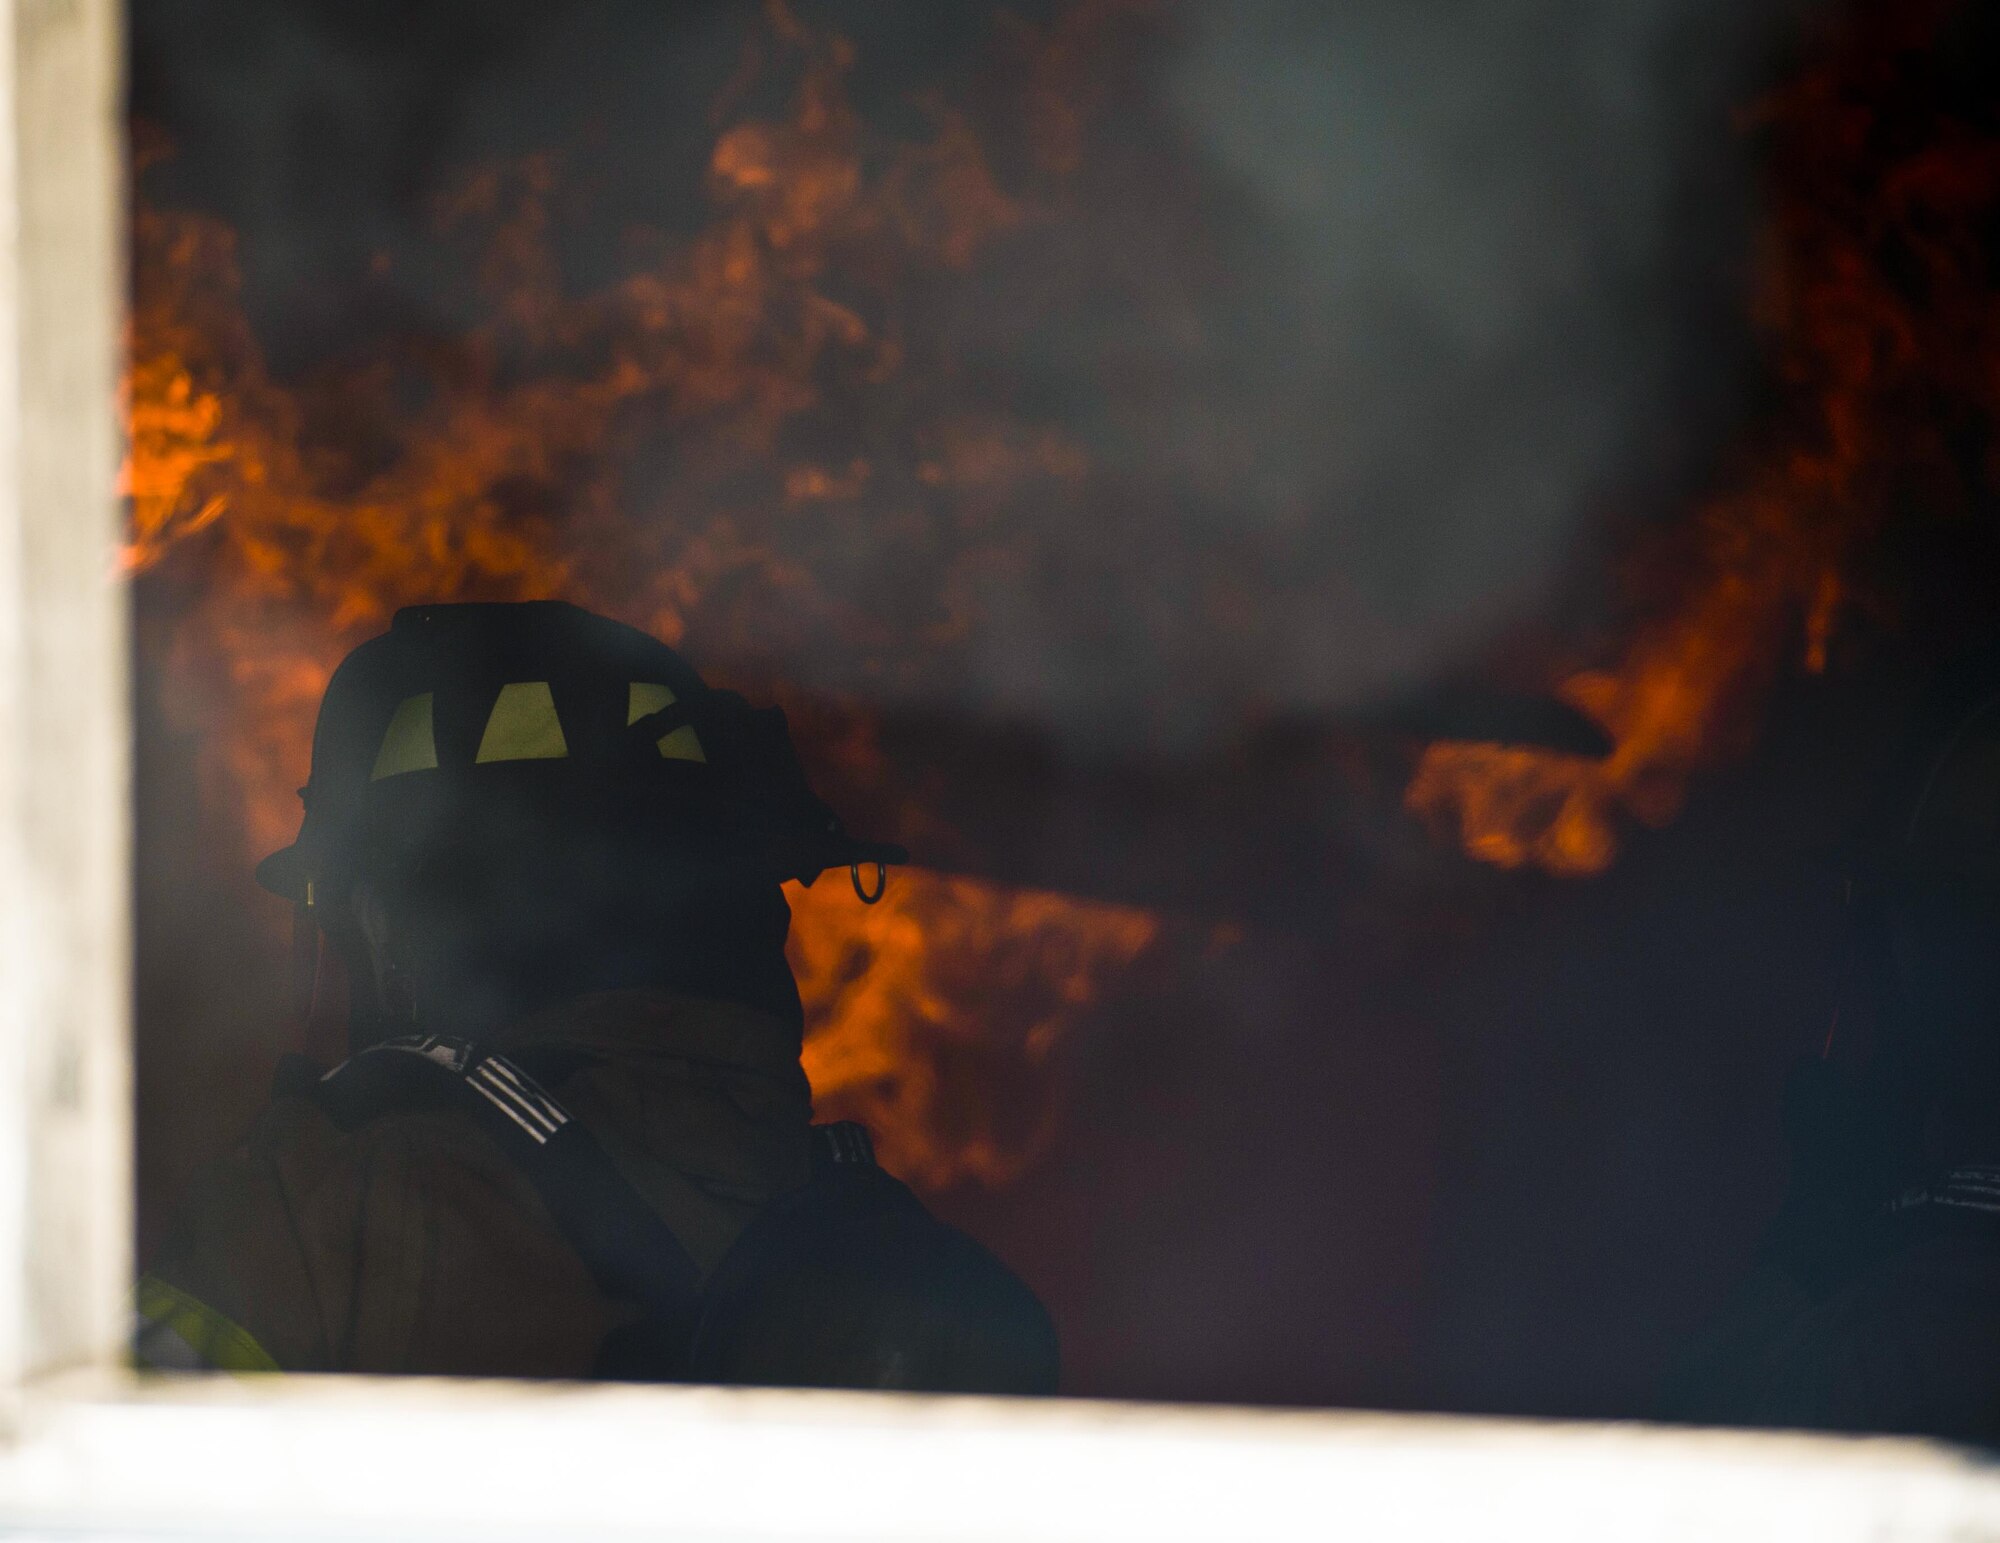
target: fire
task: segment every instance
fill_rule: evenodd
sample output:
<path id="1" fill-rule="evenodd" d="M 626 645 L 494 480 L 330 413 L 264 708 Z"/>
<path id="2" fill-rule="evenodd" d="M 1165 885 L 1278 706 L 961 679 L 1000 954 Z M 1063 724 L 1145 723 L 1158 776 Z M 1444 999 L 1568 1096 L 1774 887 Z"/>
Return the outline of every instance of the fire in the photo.
<path id="1" fill-rule="evenodd" d="M 1044 1073 L 1058 1044 L 1081 1012 L 1156 940 L 1160 923 L 1141 910 L 920 871 L 897 876 L 879 904 L 855 917 L 853 897 L 837 874 L 791 897 L 797 933 L 792 957 L 810 1017 L 827 1028 L 807 1040 L 805 1063 L 818 1105 L 861 1120 L 879 1133 L 885 1162 L 909 1179 L 937 1187 L 970 1177 L 996 1186 L 1012 1180 L 1037 1153 L 1052 1124 Z M 1012 1119 L 998 1097 L 1011 1082 L 1022 1095 Z M 947 1138 L 912 1142 L 913 1131 Z"/>
<path id="2" fill-rule="evenodd" d="M 134 297 L 123 404 L 130 448 L 123 474 L 142 639 L 171 724 L 196 736 L 206 810 L 246 863 L 294 833 L 316 704 L 336 661 L 402 605 L 436 599 L 572 598 L 744 667 L 735 684 L 781 695 L 800 683 L 757 672 L 772 636 L 833 657 L 892 655 L 905 641 L 818 584 L 815 557 L 839 556 L 851 532 L 841 512 L 868 491 L 913 546 L 950 550 L 963 499 L 983 508 L 1082 472 L 1082 456 L 1055 428 L 958 408 L 898 335 L 898 296 L 909 282 L 942 283 L 1037 218 L 1033 188 L 1004 190 L 968 121 L 934 103 L 926 137 L 884 141 L 855 115 L 841 88 L 853 51 L 772 4 L 755 58 L 791 80 L 786 112 L 721 123 L 708 164 L 709 221 L 604 290 L 569 294 L 548 241 L 562 166 L 554 156 L 480 172 L 436 214 L 440 243 L 470 243 L 485 316 L 462 336 L 297 386 L 274 377 L 243 310 L 230 230 L 203 216 L 142 207 L 134 213 Z M 1034 1071 L 1077 1018 L 1145 949 L 1156 923 L 1137 911 L 919 872 L 894 880 L 881 907 L 865 910 L 837 876 L 799 896 L 793 946 L 809 1011 L 807 1061 L 823 1110 L 867 1117 L 893 1165 L 929 1183 L 1008 1180 L 1046 1129 L 1046 1098 L 1018 1120 L 988 1102 L 1001 1069 Z M 1048 35 L 1016 37 L 1035 143 L 1034 176 L 1059 177 L 1080 108 L 1059 83 L 1083 37 L 1061 22 Z M 832 459 L 792 448 L 850 394 L 887 406 L 893 438 Z M 859 729 L 817 750 L 868 769 L 866 714 L 848 702 Z M 673 446 L 674 476 L 649 481 L 632 469 L 658 444 Z M 916 639 L 951 636 L 963 617 L 923 615 Z"/>
<path id="3" fill-rule="evenodd" d="M 1787 405 L 1753 450 L 1741 479 L 1699 513 L 1683 546 L 1653 558 L 1641 576 L 1657 591 L 1660 566 L 1679 574 L 1672 603 L 1637 628 L 1614 667 L 1570 675 L 1560 693 L 1607 728 L 1616 748 L 1602 762 L 1487 744 L 1439 743 L 1426 750 L 1404 795 L 1409 808 L 1456 833 L 1470 856 L 1508 868 L 1531 864 L 1558 874 L 1595 874 L 1614 860 L 1622 817 L 1658 826 L 1678 812 L 1691 775 L 1743 743 L 1750 714 L 1787 656 L 1813 674 L 1825 669 L 1841 622 L 1860 600 L 1855 557 L 1909 495 L 1949 508 L 1961 503 L 1963 476 L 1947 447 L 1955 425 L 1993 409 L 1991 368 L 1994 310 L 1978 234 L 2000 189 L 2000 147 L 1934 113 L 1907 149 L 1877 131 L 1897 81 L 1939 34 L 1940 16 L 1918 9 L 1855 25 L 1792 85 L 1772 96 L 1754 117 L 1769 139 L 1773 205 L 1759 321 Z"/>

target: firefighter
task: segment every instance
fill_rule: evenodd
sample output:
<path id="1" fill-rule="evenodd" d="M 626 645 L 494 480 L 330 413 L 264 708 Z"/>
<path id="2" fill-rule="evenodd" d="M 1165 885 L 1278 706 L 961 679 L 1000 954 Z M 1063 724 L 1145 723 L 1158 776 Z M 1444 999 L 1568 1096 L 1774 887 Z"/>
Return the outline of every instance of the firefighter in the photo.
<path id="1" fill-rule="evenodd" d="M 876 898 L 900 849 L 856 840 L 811 792 L 780 713 L 708 687 L 676 653 L 645 634 L 560 602 L 412 607 L 342 663 L 321 705 L 298 840 L 259 865 L 259 882 L 294 904 L 304 957 L 347 979 L 347 1057 L 333 1070 L 290 1057 L 245 1143 L 200 1175 L 137 1292 L 136 1359 L 148 1368 L 626 1378 L 1010 1392 L 1054 1391 L 1054 1330 L 1028 1288 L 970 1239 L 940 1223 L 877 1165 L 860 1126 L 815 1126 L 801 1061 L 802 1005 L 783 952 L 790 914 L 779 885 L 845 868 L 863 900 Z"/>
<path id="2" fill-rule="evenodd" d="M 1788 1125 L 1794 1151 L 1793 1189 L 1763 1245 L 1758 1264 L 1719 1320 L 1670 1381 L 1663 1413 L 1699 1422 L 1914 1433 L 2000 1446 L 2000 694 L 1989 671 L 1979 689 L 1960 695 L 1896 807 L 1887 838 L 1851 880 L 1859 974 L 1870 986 L 1880 1042 L 1859 1075 L 1845 1075 L 1827 1058 L 1800 1067 L 1788 1092 Z"/>

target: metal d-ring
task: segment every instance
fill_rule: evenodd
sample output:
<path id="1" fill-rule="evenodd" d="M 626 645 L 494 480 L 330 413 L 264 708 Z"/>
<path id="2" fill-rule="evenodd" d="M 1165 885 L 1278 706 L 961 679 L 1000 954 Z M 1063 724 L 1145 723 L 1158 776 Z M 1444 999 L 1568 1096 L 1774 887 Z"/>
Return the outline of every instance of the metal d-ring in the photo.
<path id="1" fill-rule="evenodd" d="M 864 905 L 873 905 L 879 902 L 886 890 L 886 863 L 875 861 L 876 880 L 872 893 L 864 886 L 861 875 L 861 863 L 857 861 L 850 864 L 850 876 L 856 894 Z"/>

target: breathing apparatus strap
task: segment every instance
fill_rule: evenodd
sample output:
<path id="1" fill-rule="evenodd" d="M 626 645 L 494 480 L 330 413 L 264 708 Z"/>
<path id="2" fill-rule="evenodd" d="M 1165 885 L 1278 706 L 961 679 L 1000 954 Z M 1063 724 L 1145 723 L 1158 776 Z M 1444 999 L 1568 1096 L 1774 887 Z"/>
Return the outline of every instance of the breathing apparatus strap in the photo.
<path id="1" fill-rule="evenodd" d="M 559 1230 L 575 1250 L 606 1297 L 639 1305 L 661 1343 L 684 1345 L 691 1336 L 701 1302 L 701 1272 L 691 1256 L 604 1151 L 597 1139 L 524 1068 L 508 1058 L 452 1037 L 425 1035 L 386 1040 L 361 1052 L 318 1079 L 310 1094 L 338 1125 L 350 1130 L 390 1111 L 426 1107 L 458 1108 L 470 1114 L 532 1182 Z"/>
<path id="2" fill-rule="evenodd" d="M 596 1376 L 656 1381 L 685 1379 L 708 1297 L 698 1265 L 584 1126 L 519 1063 L 461 1040 L 436 1034 L 389 1039 L 370 1047 L 315 1080 L 285 1074 L 278 1091 L 308 1095 L 343 1129 L 354 1129 L 386 1113 L 415 1108 L 458 1108 L 470 1114 L 532 1182 L 554 1221 L 606 1297 L 640 1306 L 644 1317 L 608 1339 L 599 1356 Z M 754 1224 L 720 1272 L 725 1282 L 736 1282 L 749 1268 L 737 1255 L 764 1257 L 770 1236 L 826 1229 L 817 1214 L 863 1179 L 872 1204 L 882 1203 L 878 1190 L 908 1193 L 880 1172 L 866 1128 L 851 1121 L 812 1127 L 813 1183 Z M 852 1198 L 833 1210 L 853 1211 Z"/>

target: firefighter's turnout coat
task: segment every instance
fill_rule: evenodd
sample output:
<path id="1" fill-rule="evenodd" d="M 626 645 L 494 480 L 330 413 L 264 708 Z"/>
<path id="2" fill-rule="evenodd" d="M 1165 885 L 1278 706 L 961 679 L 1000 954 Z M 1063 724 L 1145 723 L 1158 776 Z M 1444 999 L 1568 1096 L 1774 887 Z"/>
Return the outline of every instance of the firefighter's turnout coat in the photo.
<path id="1" fill-rule="evenodd" d="M 240 1148 L 202 1173 L 137 1291 L 136 1359 L 154 1368 L 537 1377 L 650 1376 L 831 1384 L 1053 1391 L 1054 1334 L 1034 1296 L 977 1244 L 934 1220 L 875 1164 L 858 1127 L 814 1127 L 796 1028 L 748 1007 L 658 990 L 595 994 L 533 1018 L 478 1046 L 418 1037 L 380 1047 L 326 1077 L 290 1071 Z"/>

